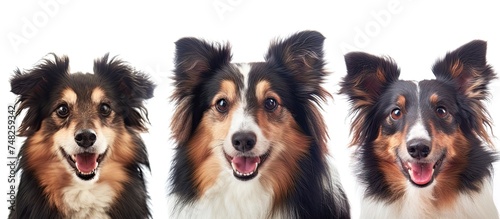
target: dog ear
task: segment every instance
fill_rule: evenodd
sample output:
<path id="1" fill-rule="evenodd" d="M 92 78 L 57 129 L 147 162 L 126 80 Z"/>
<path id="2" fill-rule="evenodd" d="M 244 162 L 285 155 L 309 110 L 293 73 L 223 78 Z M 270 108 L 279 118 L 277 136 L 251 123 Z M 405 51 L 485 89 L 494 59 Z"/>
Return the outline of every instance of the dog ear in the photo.
<path id="1" fill-rule="evenodd" d="M 324 69 L 325 62 L 323 58 L 324 53 L 323 48 L 325 37 L 320 33 L 316 31 L 302 31 L 292 35 L 287 38 L 277 40 L 272 42 L 265 57 L 266 62 L 274 65 L 277 74 L 288 80 L 293 91 L 294 99 L 298 100 L 296 107 L 290 107 L 290 110 L 299 110 L 292 114 L 305 115 L 300 118 L 296 118 L 299 125 L 303 128 L 306 133 L 310 134 L 321 147 L 326 151 L 326 141 L 327 137 L 326 126 L 317 106 L 320 106 L 325 100 L 332 95 L 321 86 L 325 77 L 328 73 Z"/>
<path id="2" fill-rule="evenodd" d="M 270 63 L 274 63 L 289 70 L 284 72 L 290 72 L 294 75 L 291 75 L 298 84 L 304 86 L 296 86 L 296 91 L 299 95 L 302 94 L 307 98 L 316 97 L 324 98 L 329 95 L 326 91 L 321 88 L 321 84 L 327 73 L 323 68 L 325 64 L 323 57 L 323 46 L 325 38 L 322 34 L 316 31 L 303 31 L 292 35 L 284 40 L 278 40 L 272 43 L 265 58 L 266 62 Z"/>
<path id="3" fill-rule="evenodd" d="M 455 84 L 459 92 L 465 95 L 469 98 L 481 100 L 485 99 L 488 95 L 487 86 L 491 80 L 495 78 L 495 74 L 492 69 L 491 66 L 486 63 L 486 56 L 487 42 L 479 40 L 474 40 L 447 54 L 442 60 L 438 60 L 434 65 L 432 70 L 438 80 L 451 81 Z"/>
<path id="4" fill-rule="evenodd" d="M 432 69 L 437 79 L 446 83 L 451 84 L 455 87 L 458 93 L 463 95 L 459 99 L 458 103 L 467 115 L 468 114 L 465 126 L 472 129 L 481 137 L 491 145 L 491 141 L 485 127 L 491 127 L 491 123 L 485 107 L 481 101 L 487 98 L 489 94 L 487 87 L 491 80 L 495 79 L 496 75 L 491 66 L 487 64 L 486 59 L 487 42 L 479 40 L 475 40 L 466 44 L 451 52 L 447 53 L 445 57 L 435 63 Z"/>
<path id="5" fill-rule="evenodd" d="M 32 69 L 24 71 L 17 69 L 14 76 L 10 79 L 11 87 L 11 92 L 19 96 L 17 103 L 19 107 L 16 112 L 17 117 L 24 109 L 28 109 L 28 110 L 19 128 L 19 136 L 28 136 L 34 133 L 40 128 L 42 120 L 50 111 L 46 101 L 53 85 L 58 84 L 61 79 L 67 77 L 69 68 L 69 59 L 65 56 L 59 57 L 54 54 L 49 54 L 53 56 L 53 59 L 49 58 L 42 59 L 41 63 L 36 66 Z"/>
<path id="6" fill-rule="evenodd" d="M 175 90 L 171 98 L 177 106 L 172 120 L 171 127 L 173 134 L 173 138 L 182 143 L 186 141 L 192 133 L 201 119 L 201 113 L 196 113 L 196 110 L 203 110 L 196 108 L 196 103 L 192 103 L 196 97 L 197 90 L 200 88 L 201 83 L 212 76 L 220 68 L 230 63 L 231 59 L 230 47 L 229 44 L 222 45 L 209 43 L 203 40 L 189 37 L 180 39 L 176 42 L 175 73 L 173 78 L 174 82 Z"/>
<path id="7" fill-rule="evenodd" d="M 94 73 L 101 79 L 107 81 L 114 86 L 111 88 L 116 91 L 118 95 L 118 100 L 120 104 L 124 106 L 124 112 L 122 112 L 123 118 L 126 125 L 142 131 L 146 130 L 144 122 L 148 120 L 147 115 L 147 110 L 143 104 L 144 100 L 152 98 L 155 87 L 154 83 L 150 81 L 148 76 L 141 72 L 134 69 L 126 63 L 114 57 L 109 60 L 109 54 L 107 54 L 102 58 L 94 61 Z"/>
<path id="8" fill-rule="evenodd" d="M 398 80 L 400 73 L 398 66 L 391 59 L 374 56 L 363 52 L 352 52 L 345 55 L 345 59 L 347 71 L 347 75 L 343 79 L 340 85 L 341 85 L 340 93 L 347 95 L 352 106 L 352 113 L 357 114 L 351 126 L 351 132 L 354 132 L 352 144 L 357 144 L 362 142 L 362 134 L 363 126 L 368 118 L 367 116 L 374 106 L 382 93 L 387 87 L 389 84 Z"/>
<path id="9" fill-rule="evenodd" d="M 348 95 L 351 102 L 354 106 L 357 109 L 368 106 L 373 106 L 377 101 L 379 97 L 388 84 L 398 80 L 400 73 L 398 66 L 390 59 L 375 56 L 361 52 L 352 52 L 345 55 L 345 59 L 347 71 L 347 75 L 342 79 L 340 92 Z"/>

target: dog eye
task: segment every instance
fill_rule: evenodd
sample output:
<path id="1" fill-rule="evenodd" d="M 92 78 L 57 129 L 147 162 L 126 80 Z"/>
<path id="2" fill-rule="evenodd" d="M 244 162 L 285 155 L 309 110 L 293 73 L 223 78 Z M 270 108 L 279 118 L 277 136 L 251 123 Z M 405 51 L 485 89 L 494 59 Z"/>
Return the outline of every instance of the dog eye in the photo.
<path id="1" fill-rule="evenodd" d="M 443 107 L 437 107 L 436 109 L 436 113 L 438 117 L 443 118 L 444 118 L 448 115 L 448 111 Z"/>
<path id="2" fill-rule="evenodd" d="M 393 120 L 397 120 L 401 119 L 402 115 L 402 113 L 400 109 L 398 108 L 394 108 L 396 109 L 393 109 L 391 113 L 391 117 Z"/>
<path id="3" fill-rule="evenodd" d="M 264 103 L 264 106 L 267 111 L 273 111 L 277 108 L 278 104 L 276 100 L 272 98 L 267 98 Z"/>
<path id="4" fill-rule="evenodd" d="M 111 113 L 111 109 L 109 105 L 108 104 L 104 104 L 104 103 L 100 105 L 99 110 L 100 114 L 105 117 L 110 115 Z"/>
<path id="5" fill-rule="evenodd" d="M 218 112 L 222 113 L 226 113 L 228 111 L 229 107 L 229 103 L 225 99 L 221 99 L 217 101 L 215 107 L 216 108 Z"/>
<path id="6" fill-rule="evenodd" d="M 63 104 L 59 105 L 56 109 L 56 111 L 55 111 L 57 115 L 61 118 L 66 118 L 69 114 L 69 109 L 67 105 L 66 104 Z"/>

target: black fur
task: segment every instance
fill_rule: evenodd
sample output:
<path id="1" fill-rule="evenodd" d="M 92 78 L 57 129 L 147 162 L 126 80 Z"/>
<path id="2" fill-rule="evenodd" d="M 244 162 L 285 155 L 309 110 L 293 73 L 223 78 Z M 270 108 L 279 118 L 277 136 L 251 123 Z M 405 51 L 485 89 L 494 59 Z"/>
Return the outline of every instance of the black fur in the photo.
<path id="1" fill-rule="evenodd" d="M 200 90 L 203 82 L 211 78 L 217 70 L 229 63 L 231 58 L 230 49 L 230 45 L 212 45 L 204 41 L 193 38 L 182 38 L 176 42 L 176 50 L 174 84 L 176 88 L 172 96 L 172 100 L 179 102 L 192 102 L 193 104 L 182 105 L 185 114 L 174 122 L 179 121 L 183 128 L 174 131 L 174 136 L 181 144 L 186 142 L 189 136 L 194 132 L 196 125 L 200 122 L 202 114 L 197 109 L 205 109 L 207 105 L 198 105 L 206 99 L 200 99 Z M 177 125 L 172 123 L 171 128 Z"/>
<path id="2" fill-rule="evenodd" d="M 393 194 L 388 183 L 380 170 L 381 161 L 376 156 L 374 150 L 374 142 L 380 131 L 384 134 L 392 134 L 397 130 L 402 130 L 402 123 L 411 124 L 415 119 L 410 112 L 400 123 L 387 124 L 386 119 L 394 108 L 395 98 L 399 94 L 405 96 L 407 103 L 415 110 L 418 103 L 421 110 L 426 110 L 432 107 L 426 102 L 433 92 L 439 94 L 439 104 L 446 107 L 447 111 L 452 115 L 452 119 L 446 123 L 438 120 L 432 111 L 423 111 L 423 121 L 433 121 L 437 129 L 445 133 L 449 134 L 459 130 L 463 133 L 470 151 L 459 151 L 466 154 L 467 166 L 456 179 L 459 183 L 458 192 L 471 192 L 480 190 L 482 180 L 491 176 L 493 162 L 497 159 L 497 154 L 483 148 L 481 139 L 490 144 L 491 142 L 484 128 L 490 126 L 489 116 L 482 102 L 489 93 L 487 86 L 492 79 L 496 78 L 495 74 L 486 62 L 486 42 L 475 40 L 446 55 L 443 60 L 438 60 L 432 69 L 437 79 L 420 81 L 420 103 L 416 95 L 417 86 L 412 82 L 399 80 L 400 69 L 392 60 L 360 52 L 347 53 L 345 57 L 348 74 L 341 83 L 340 93 L 347 95 L 352 105 L 351 113 L 355 114 L 351 129 L 353 139 L 352 143 L 358 145 L 356 157 L 358 162 L 357 175 L 359 179 L 366 187 L 365 196 L 388 202 L 393 202 L 400 198 L 402 194 Z M 450 163 L 456 162 L 449 159 Z"/>
<path id="3" fill-rule="evenodd" d="M 187 155 L 187 150 L 186 143 L 193 133 L 201 120 L 204 111 L 210 104 L 210 100 L 218 90 L 219 84 L 212 86 L 206 85 L 216 83 L 212 79 L 217 71 L 230 62 L 231 57 L 229 45 L 212 45 L 204 41 L 193 38 L 183 38 L 176 42 L 176 49 L 174 85 L 177 88 L 171 98 L 176 102 L 183 112 L 182 116 L 174 120 L 171 125 L 175 138 L 179 144 L 176 148 L 176 153 L 174 157 L 171 178 L 172 184 L 171 193 L 179 194 L 183 198 L 179 204 L 184 204 L 192 202 L 198 196 L 197 191 L 192 182 L 193 165 L 186 159 Z M 176 126 L 181 127 L 176 130 Z M 184 102 L 188 104 L 180 104 Z"/>
<path id="4" fill-rule="evenodd" d="M 59 128 L 46 119 L 53 113 L 54 101 L 58 99 L 60 94 L 64 88 L 69 87 L 80 92 L 100 86 L 112 100 L 113 109 L 123 122 L 124 130 L 132 136 L 132 143 L 136 145 L 134 153 L 134 160 L 126 167 L 128 180 L 124 187 L 122 194 L 117 194 L 116 199 L 107 212 L 113 218 L 147 218 L 152 217 L 148 208 L 148 198 L 143 173 L 144 168 L 150 170 L 146 148 L 137 131 L 147 130 L 144 124 L 147 120 L 147 111 L 142 104 L 143 100 L 152 98 L 155 85 L 144 74 L 133 69 L 124 62 L 114 58 L 109 59 L 107 54 L 102 58 L 95 61 L 94 66 L 94 74 L 69 73 L 69 59 L 65 56 L 61 57 L 51 54 L 52 58 L 43 59 L 40 64 L 29 70 L 24 71 L 16 70 L 14 76 L 11 80 L 11 91 L 18 96 L 18 102 L 17 117 L 22 111 L 27 110 L 19 130 L 19 135 L 28 137 L 20 150 L 18 171 L 22 170 L 15 208 L 10 213 L 9 218 L 63 218 L 61 211 L 50 204 L 46 194 L 27 159 L 22 159 L 27 156 L 30 139 L 35 133 L 40 132 L 49 139 Z M 47 121 L 46 129 L 41 129 L 42 121 Z M 113 121 L 113 125 L 120 125 L 114 121 Z"/>
<path id="5" fill-rule="evenodd" d="M 263 80 L 270 82 L 273 89 L 282 99 L 284 107 L 289 110 L 305 135 L 311 137 L 311 143 L 308 155 L 297 161 L 300 170 L 294 181 L 294 188 L 277 207 L 288 213 L 290 218 L 350 218 L 349 205 L 346 196 L 342 190 L 335 191 L 323 182 L 335 180 L 330 175 L 324 152 L 321 147 L 326 145 L 327 136 L 322 118 L 316 111 L 316 107 L 330 95 L 320 86 L 326 73 L 323 69 L 324 65 L 323 56 L 323 42 L 325 38 L 320 33 L 313 31 L 302 31 L 284 40 L 275 42 L 271 45 L 265 58 L 265 62 L 250 63 L 249 84 L 254 85 Z M 210 106 L 210 102 L 219 89 L 220 83 L 223 79 L 234 81 L 237 86 L 243 86 L 243 81 L 235 68 L 238 64 L 229 63 L 231 58 L 229 45 L 222 46 L 193 38 L 183 38 L 177 42 L 176 65 L 174 80 L 176 89 L 172 99 L 177 105 L 177 111 L 183 113 L 178 117 L 174 118 L 173 125 L 174 138 L 178 141 L 171 171 L 171 193 L 180 196 L 180 206 L 185 206 L 195 202 L 200 195 L 193 181 L 194 166 L 186 159 L 188 153 L 185 144 L 194 132 L 200 121 L 203 114 Z M 254 86 L 249 86 L 247 99 L 250 107 L 250 114 L 257 105 Z M 341 194 L 344 204 L 337 203 L 332 193 Z M 175 126 L 182 126 L 183 130 L 178 130 Z"/>

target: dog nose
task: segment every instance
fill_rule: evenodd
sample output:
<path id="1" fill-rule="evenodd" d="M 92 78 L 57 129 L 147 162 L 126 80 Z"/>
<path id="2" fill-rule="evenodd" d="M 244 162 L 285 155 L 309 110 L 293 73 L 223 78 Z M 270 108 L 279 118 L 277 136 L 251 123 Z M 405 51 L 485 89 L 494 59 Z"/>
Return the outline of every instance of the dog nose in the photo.
<path id="1" fill-rule="evenodd" d="M 232 143 L 234 148 L 239 151 L 243 152 L 251 150 L 255 145 L 256 143 L 256 135 L 252 132 L 238 132 L 232 135 Z"/>
<path id="2" fill-rule="evenodd" d="M 425 140 L 413 140 L 409 142 L 408 143 L 407 150 L 411 157 L 418 159 L 424 158 L 428 156 L 429 155 L 431 151 L 430 142 L 429 142 Z"/>
<path id="3" fill-rule="evenodd" d="M 81 129 L 83 130 L 78 130 L 75 134 L 75 142 L 81 147 L 86 148 L 90 147 L 94 144 L 96 140 L 96 136 L 95 132 L 91 129 Z"/>

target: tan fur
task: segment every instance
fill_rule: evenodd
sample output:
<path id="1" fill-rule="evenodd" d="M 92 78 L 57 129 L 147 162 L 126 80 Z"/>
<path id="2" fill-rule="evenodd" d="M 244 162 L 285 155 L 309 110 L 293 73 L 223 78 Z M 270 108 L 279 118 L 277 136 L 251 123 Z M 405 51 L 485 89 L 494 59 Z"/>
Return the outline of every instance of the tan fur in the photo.
<path id="1" fill-rule="evenodd" d="M 101 172 L 100 177 L 97 183 L 105 183 L 109 184 L 114 191 L 115 195 L 121 193 L 123 189 L 123 184 L 127 182 L 127 175 L 126 171 L 125 166 L 128 165 L 135 155 L 133 146 L 132 141 L 132 137 L 126 132 L 124 130 L 118 132 L 122 135 L 117 136 L 113 130 L 103 128 L 104 134 L 115 140 L 114 141 L 111 146 L 108 150 L 107 157 L 103 159 L 103 163 L 101 166 Z"/>
<path id="2" fill-rule="evenodd" d="M 376 72 L 376 75 L 379 82 L 380 80 L 380 83 L 384 84 L 386 81 L 387 80 L 385 74 L 384 70 L 380 68 L 378 68 Z"/>
<path id="3" fill-rule="evenodd" d="M 267 164 L 262 167 L 262 173 L 266 171 L 269 173 L 263 174 L 262 181 L 264 185 L 269 184 L 272 186 L 274 193 L 274 203 L 283 203 L 283 201 L 292 189 L 295 173 L 299 167 L 296 161 L 306 154 L 310 143 L 307 139 L 299 130 L 298 126 L 291 117 L 288 111 L 283 119 L 288 121 L 281 125 L 273 124 L 262 124 L 268 121 L 266 120 L 261 120 L 262 116 L 259 116 L 258 123 L 264 129 L 268 129 L 263 132 L 269 135 L 268 138 L 275 138 L 272 140 L 276 143 L 272 149 L 272 153 L 266 162 Z"/>
<path id="4" fill-rule="evenodd" d="M 59 209 L 67 215 L 72 215 L 74 210 L 65 203 L 63 196 L 64 188 L 69 188 L 73 179 L 73 170 L 69 168 L 66 159 L 61 154 L 60 149 L 60 145 L 55 144 L 55 139 L 64 139 L 72 139 L 78 124 L 78 120 L 84 117 L 90 118 L 86 125 L 95 128 L 96 131 L 104 134 L 98 138 L 106 138 L 109 145 L 107 156 L 103 158 L 99 171 L 99 178 L 95 185 L 109 185 L 112 190 L 111 195 L 111 200 L 122 191 L 127 179 L 125 166 L 129 164 L 135 155 L 132 136 L 122 127 L 111 127 L 103 126 L 98 119 L 96 114 L 90 111 L 97 110 L 100 103 L 107 98 L 101 88 L 97 88 L 91 93 L 92 103 L 92 107 L 89 112 L 80 110 L 89 110 L 87 107 L 83 107 L 78 105 L 77 95 L 71 88 L 63 90 L 60 102 L 68 103 L 71 113 L 71 119 L 68 124 L 65 118 L 59 118 L 54 111 L 50 117 L 61 127 L 53 136 L 47 136 L 48 133 L 45 120 L 43 121 L 40 130 L 35 133 L 29 140 L 27 148 L 26 156 L 28 167 L 33 170 L 42 187 L 44 187 L 44 193 L 48 196 L 50 204 Z M 110 121 L 114 119 L 114 112 L 106 119 Z"/>
<path id="5" fill-rule="evenodd" d="M 62 93 L 62 97 L 61 99 L 66 102 L 71 104 L 75 104 L 77 100 L 77 95 L 72 89 L 68 88 L 66 88 Z"/>
<path id="6" fill-rule="evenodd" d="M 261 109 L 257 113 L 257 123 L 262 130 L 264 135 L 268 139 L 272 139 L 272 145 L 271 154 L 261 170 L 267 172 L 261 179 L 264 185 L 271 185 L 274 192 L 274 203 L 282 203 L 292 188 L 294 179 L 295 173 L 299 168 L 296 160 L 298 160 L 307 153 L 310 143 L 307 137 L 303 135 L 299 127 L 296 123 L 291 114 L 280 105 L 271 114 Z M 266 81 L 261 81 L 256 86 L 256 95 L 258 103 L 263 103 L 266 98 L 274 98 L 280 104 L 281 100 L 277 94 L 271 90 L 270 84 Z M 280 206 L 272 206 L 276 208 Z"/>
<path id="7" fill-rule="evenodd" d="M 221 147 L 222 142 L 228 132 L 233 111 L 229 110 L 229 114 L 225 117 L 220 115 L 215 108 L 216 101 L 222 98 L 226 99 L 231 104 L 236 104 L 236 85 L 230 81 L 222 81 L 220 91 L 213 97 L 211 109 L 210 109 L 205 112 L 201 122 L 190 140 L 187 144 L 189 151 L 188 157 L 195 168 L 194 173 L 194 178 L 196 186 L 199 190 L 199 195 L 203 195 L 207 189 L 211 187 L 218 177 L 215 173 L 220 172 L 220 164 L 213 151 L 215 147 Z M 230 107 L 233 108 L 237 106 L 233 105 Z"/>
<path id="8" fill-rule="evenodd" d="M 395 153 L 397 149 L 406 151 L 406 144 L 404 140 L 405 134 L 406 136 L 407 128 L 402 132 L 395 133 L 394 135 L 388 136 L 384 136 L 380 128 L 379 134 L 377 138 L 374 142 L 375 151 L 374 151 L 378 161 L 380 171 L 382 171 L 386 182 L 391 185 L 389 187 L 395 196 L 391 199 L 396 199 L 404 195 L 406 187 L 407 180 L 401 172 L 400 165 L 396 153 Z"/>
<path id="9" fill-rule="evenodd" d="M 439 98 L 438 94 L 437 93 L 433 93 L 429 98 L 429 100 L 432 106 L 433 105 L 437 105 Z"/>
<path id="10" fill-rule="evenodd" d="M 461 64 L 460 60 L 457 60 L 451 64 L 450 68 L 450 72 L 452 76 L 452 77 L 456 78 L 457 77 L 461 74 L 462 74 L 464 67 L 462 63 Z"/>
<path id="11" fill-rule="evenodd" d="M 397 99 L 397 102 L 396 102 L 399 107 L 403 110 L 404 113 L 406 111 L 404 110 L 406 107 L 406 100 L 405 96 L 401 95 L 399 95 Z"/>
<path id="12" fill-rule="evenodd" d="M 99 103 L 105 98 L 105 94 L 103 90 L 102 89 L 98 87 L 99 88 L 95 88 L 92 92 L 91 99 L 94 103 Z"/>
<path id="13" fill-rule="evenodd" d="M 57 150 L 53 145 L 53 139 L 45 136 L 42 131 L 38 131 L 28 140 L 26 158 L 29 168 L 34 170 L 36 178 L 40 180 L 40 184 L 44 189 L 45 194 L 47 195 L 50 203 L 57 208 L 61 209 L 63 207 L 61 189 L 68 186 L 71 178 L 71 174 L 68 174 L 67 169 L 62 162 L 65 162 Z M 45 122 L 42 122 L 41 130 L 44 130 L 45 126 Z"/>
<path id="14" fill-rule="evenodd" d="M 444 150 L 448 151 L 440 173 L 437 176 L 436 181 L 439 182 L 434 188 L 433 193 L 435 200 L 431 202 L 434 207 L 445 209 L 453 205 L 457 198 L 458 182 L 459 175 L 467 165 L 467 157 L 465 152 L 469 150 L 466 139 L 461 132 L 457 128 L 457 132 L 450 135 L 436 130 L 430 122 L 431 132 L 433 137 L 432 144 L 432 153 L 440 153 Z M 406 145 L 404 136 L 406 136 L 407 128 L 403 132 L 399 132 L 393 135 L 385 136 L 379 130 L 379 135 L 374 142 L 375 154 L 377 157 L 380 169 L 384 174 L 385 179 L 394 195 L 390 198 L 394 200 L 403 196 L 405 192 L 407 184 L 407 180 L 401 172 L 401 167 L 397 160 L 396 150 L 402 151 L 406 151 Z"/>
<path id="15" fill-rule="evenodd" d="M 438 201 L 434 201 L 433 204 L 439 208 L 446 208 L 454 205 L 458 194 L 457 194 L 460 175 L 467 165 L 467 151 L 470 150 L 467 141 L 459 129 L 453 134 L 449 135 L 436 130 L 431 123 L 430 127 L 433 138 L 432 146 L 433 150 L 441 150 L 446 148 L 447 152 L 446 157 L 446 161 L 443 165 L 442 169 L 436 180 L 439 182 L 434 189 L 434 195 Z"/>

